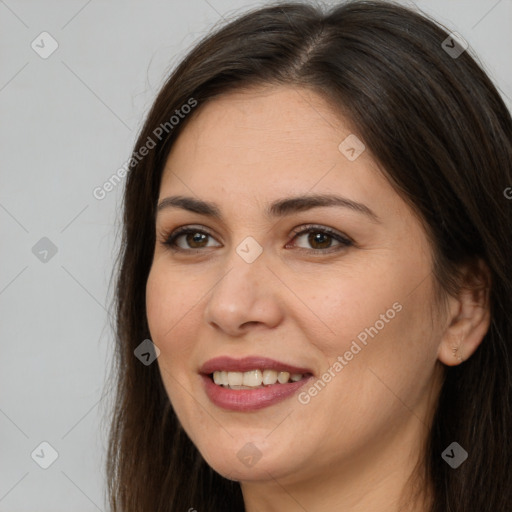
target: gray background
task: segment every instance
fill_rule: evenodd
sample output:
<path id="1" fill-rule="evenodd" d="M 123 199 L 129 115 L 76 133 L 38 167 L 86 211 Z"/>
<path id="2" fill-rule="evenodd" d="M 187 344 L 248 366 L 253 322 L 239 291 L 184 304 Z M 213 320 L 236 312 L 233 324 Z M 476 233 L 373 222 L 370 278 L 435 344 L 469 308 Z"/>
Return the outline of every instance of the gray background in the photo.
<path id="1" fill-rule="evenodd" d="M 166 76 L 188 49 L 218 21 L 263 2 L 226 0 L 108 1 L 0 0 L 0 107 L 1 119 L 0 208 L 1 250 L 0 283 L 0 512 L 83 512 L 107 510 L 104 500 L 105 413 L 109 402 L 102 398 L 112 353 L 112 335 L 107 312 L 111 294 L 109 282 L 116 251 L 122 183 L 100 201 L 91 194 L 127 160 L 144 116 Z M 512 0 L 437 0 L 414 2 L 420 8 L 463 35 L 480 58 L 510 108 L 512 104 L 512 68 L 509 57 L 512 46 Z M 39 52 L 51 49 L 50 40 L 37 37 L 46 30 L 60 46 L 45 60 L 30 46 L 35 39 Z M 51 462 L 49 448 L 37 448 L 46 440 L 59 455 L 47 470 L 35 463 Z M 49 250 L 42 238 L 47 237 L 58 250 L 55 255 Z"/>

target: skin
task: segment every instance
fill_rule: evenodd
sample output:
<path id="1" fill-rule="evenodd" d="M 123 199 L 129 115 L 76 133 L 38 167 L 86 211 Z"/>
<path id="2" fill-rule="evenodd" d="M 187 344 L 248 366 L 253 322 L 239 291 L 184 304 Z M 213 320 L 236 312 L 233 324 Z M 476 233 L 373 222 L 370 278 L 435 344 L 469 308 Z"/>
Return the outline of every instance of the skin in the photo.
<path id="1" fill-rule="evenodd" d="M 482 299 L 468 293 L 449 298 L 446 313 L 432 318 L 433 284 L 431 247 L 417 217 L 383 177 L 368 148 L 352 162 L 337 147 L 354 129 L 348 121 L 335 114 L 321 97 L 306 89 L 289 87 L 262 87 L 224 95 L 202 106 L 173 146 L 163 173 L 159 201 L 174 194 L 215 202 L 222 213 L 222 221 L 172 206 L 158 211 L 156 222 L 157 240 L 146 292 L 147 313 L 152 339 L 162 352 L 157 360 L 167 393 L 183 426 L 209 465 L 225 477 L 240 481 L 247 511 L 395 511 L 420 454 L 440 388 L 444 365 L 459 364 L 474 352 L 489 327 L 489 314 Z M 209 402 L 197 370 L 212 357 L 260 355 L 311 369 L 316 379 L 327 371 L 364 329 L 374 325 L 397 301 L 403 307 L 305 406 L 294 395 L 277 404 L 252 412 L 226 411 Z M 336 206 L 319 207 L 271 219 L 263 213 L 268 203 L 291 195 L 335 193 L 366 205 L 379 217 L 379 222 L 353 210 Z M 355 241 L 347 248 L 332 238 L 308 241 L 308 233 L 296 236 L 294 229 L 308 224 L 328 227 Z M 187 224 L 212 234 L 200 243 L 184 236 L 176 241 L 184 251 L 174 252 L 164 243 L 171 232 Z M 253 263 L 247 263 L 235 250 L 248 235 L 254 238 L 264 251 Z M 247 442 L 255 445 L 261 454 L 260 461 L 248 468 L 236 455 Z M 407 510 L 428 510 L 419 502 Z M 420 490 L 427 496 L 428 484 Z"/>

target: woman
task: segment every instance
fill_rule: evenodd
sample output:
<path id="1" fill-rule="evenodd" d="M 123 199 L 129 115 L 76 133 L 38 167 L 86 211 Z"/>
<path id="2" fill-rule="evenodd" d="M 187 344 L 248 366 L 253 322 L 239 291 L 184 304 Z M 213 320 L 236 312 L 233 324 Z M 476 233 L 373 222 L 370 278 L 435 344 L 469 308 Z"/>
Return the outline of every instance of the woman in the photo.
<path id="1" fill-rule="evenodd" d="M 196 46 L 172 74 L 155 101 L 135 147 L 124 198 L 124 235 L 117 289 L 118 385 L 108 462 L 110 504 L 114 512 L 173 511 L 443 511 L 512 511 L 511 455 L 511 311 L 512 205 L 503 192 L 512 184 L 511 116 L 493 85 L 470 55 L 464 41 L 411 10 L 384 2 L 356 1 L 339 5 L 327 13 L 303 4 L 282 4 L 254 11 L 223 27 Z"/>

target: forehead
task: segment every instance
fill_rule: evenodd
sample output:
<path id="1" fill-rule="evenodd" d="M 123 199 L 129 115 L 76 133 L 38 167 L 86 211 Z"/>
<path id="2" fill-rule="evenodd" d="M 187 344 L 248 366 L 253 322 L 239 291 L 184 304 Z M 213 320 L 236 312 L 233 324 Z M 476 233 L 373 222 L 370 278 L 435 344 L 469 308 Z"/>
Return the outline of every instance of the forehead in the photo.
<path id="1" fill-rule="evenodd" d="M 336 129 L 342 128 L 340 119 L 335 116 L 332 108 L 318 95 L 308 90 L 294 87 L 272 87 L 268 86 L 227 93 L 198 107 L 194 117 L 179 137 L 174 146 L 175 152 L 185 141 L 188 148 L 224 148 L 236 153 L 239 148 L 240 156 L 245 155 L 249 148 L 252 157 L 259 158 L 272 152 L 281 153 L 287 150 L 302 154 L 309 153 L 319 141 L 335 144 L 339 136 Z"/>
<path id="2" fill-rule="evenodd" d="M 356 199 L 378 193 L 381 201 L 388 202 L 396 195 L 378 169 L 378 165 L 366 149 L 356 160 L 350 161 L 339 149 L 340 143 L 354 134 L 350 123 L 336 114 L 333 107 L 318 94 L 303 88 L 278 86 L 280 87 L 262 87 L 226 94 L 199 106 L 197 111 L 173 145 L 164 170 L 161 187 L 161 196 L 174 192 L 198 195 L 224 193 L 225 200 L 266 199 L 292 194 L 341 192 Z"/>

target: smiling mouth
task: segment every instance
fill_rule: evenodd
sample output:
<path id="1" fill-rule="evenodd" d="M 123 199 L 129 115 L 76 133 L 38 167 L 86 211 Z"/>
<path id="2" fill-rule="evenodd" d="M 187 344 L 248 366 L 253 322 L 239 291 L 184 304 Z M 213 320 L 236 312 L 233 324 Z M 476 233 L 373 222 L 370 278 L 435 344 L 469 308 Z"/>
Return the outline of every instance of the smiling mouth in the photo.
<path id="1" fill-rule="evenodd" d="M 278 371 L 270 369 L 256 369 L 243 372 L 231 371 L 216 371 L 208 375 L 217 386 L 228 389 L 237 390 L 244 390 L 259 389 L 277 384 L 286 384 L 300 381 L 313 375 L 309 373 L 291 373 L 287 371 Z"/>

